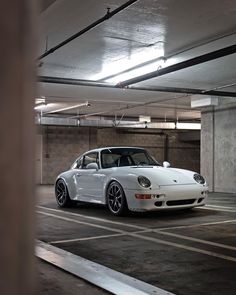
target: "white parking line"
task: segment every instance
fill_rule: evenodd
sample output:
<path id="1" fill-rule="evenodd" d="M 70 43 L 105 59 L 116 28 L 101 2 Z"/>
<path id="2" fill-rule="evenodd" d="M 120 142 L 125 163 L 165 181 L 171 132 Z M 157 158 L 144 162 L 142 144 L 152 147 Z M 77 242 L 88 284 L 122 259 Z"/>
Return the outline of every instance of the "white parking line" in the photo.
<path id="1" fill-rule="evenodd" d="M 51 244 L 57 244 L 64 243 L 77 242 L 91 240 L 107 238 L 110 238 L 128 235 L 129 233 L 130 232 L 125 232 L 122 234 L 123 233 L 117 234 L 104 235 L 89 237 L 79 238 L 64 240 L 51 241 L 47 243 Z M 138 234 L 143 233 L 152 232 L 151 228 L 150 230 L 145 230 L 134 232 L 134 233 Z"/>
<path id="2" fill-rule="evenodd" d="M 197 209 L 202 210 L 210 210 L 215 211 L 228 212 L 235 213 L 236 211 L 236 210 L 232 209 L 233 210 L 225 209 L 222 207 L 219 208 L 211 206 L 212 205 L 208 205 L 204 207 L 200 207 Z"/>
<path id="3" fill-rule="evenodd" d="M 224 209 L 230 209 L 235 210 L 236 208 L 231 206 L 232 207 L 225 206 L 213 205 L 209 204 L 205 206 L 210 207 L 214 207 Z"/>
<path id="4" fill-rule="evenodd" d="M 159 239 L 151 237 L 143 236 L 140 235 L 140 233 L 135 233 L 123 231 L 124 230 L 113 229 L 106 227 L 76 220 L 69 218 L 64 217 L 40 211 L 36 211 L 39 213 L 48 216 L 63 220 L 80 224 L 83 224 L 94 227 L 105 229 L 119 233 L 125 234 L 128 236 L 134 237 L 142 240 L 151 241 L 158 244 L 164 244 L 169 246 L 173 246 L 179 248 L 195 252 L 208 255 L 214 257 L 220 258 L 222 259 L 231 261 L 236 262 L 236 258 L 231 256 L 223 255 L 218 253 L 205 250 L 194 247 L 187 246 L 173 242 L 166 241 Z M 153 231 L 150 229 L 146 229 L 146 231 Z"/>
<path id="5" fill-rule="evenodd" d="M 105 235 L 90 237 L 78 238 L 74 239 L 62 240 L 52 241 L 48 243 L 51 244 L 53 245 L 56 244 L 66 243 L 75 242 L 91 240 L 98 239 L 114 237 L 123 236 L 127 234 L 111 234 L 109 235 Z"/>
<path id="6" fill-rule="evenodd" d="M 147 228 L 140 226 L 135 225 L 126 223 L 125 224 L 121 222 L 113 221 L 107 219 L 90 216 L 87 216 L 82 214 L 74 213 L 62 210 L 54 209 L 42 206 L 37 206 L 37 208 L 45 209 L 51 211 L 61 213 L 68 215 L 81 217 L 87 219 L 98 221 L 102 222 L 107 223 L 124 226 L 136 229 L 142 230 L 146 230 Z"/>
<path id="7" fill-rule="evenodd" d="M 116 295 L 132 294 L 135 295 L 174 295 L 174 294 L 159 288 L 146 283 L 142 281 L 121 273 L 99 264 L 88 260 L 76 255 L 48 244 L 38 241 L 36 248 L 36 255 L 40 258 L 58 267 L 95 285 Z"/>
<path id="8" fill-rule="evenodd" d="M 151 229 L 146 227 L 130 224 L 126 222 L 125 223 L 113 221 L 106 219 L 89 216 L 81 215 L 83 214 L 74 213 L 67 211 L 49 208 L 42 206 L 36 206 L 39 208 L 44 209 L 55 212 L 72 216 L 83 217 L 81 218 L 89 219 L 111 224 L 120 225 L 124 227 L 128 227 L 136 229 L 144 230 L 148 230 Z M 212 222 L 204 223 L 200 223 L 192 225 L 184 225 L 171 227 L 157 228 L 157 230 L 167 230 L 174 229 L 187 228 L 204 226 L 213 225 L 217 224 L 232 223 L 236 222 L 236 219 L 232 219 L 234 220 L 227 220 Z"/>
<path id="9" fill-rule="evenodd" d="M 178 238 L 187 240 L 201 243 L 214 246 L 231 250 L 236 251 L 236 247 L 231 246 L 219 243 L 209 241 L 201 239 L 190 237 L 173 233 L 155 230 L 155 232 L 156 232 L 163 235 L 171 236 L 176 237 Z"/>
<path id="10" fill-rule="evenodd" d="M 57 215 L 54 214 L 41 211 L 36 211 L 37 213 L 45 215 L 51 217 L 74 223 L 86 225 L 93 227 L 99 228 L 100 229 L 104 229 L 106 230 L 115 232 L 120 233 L 126 233 L 126 231 L 111 228 L 100 225 L 95 224 L 81 221 L 78 221 L 78 220 L 65 217 Z"/>
<path id="11" fill-rule="evenodd" d="M 186 225 L 171 227 L 159 228 L 155 229 L 158 230 L 162 231 L 175 229 L 190 228 L 198 227 L 203 226 L 208 226 L 220 224 L 231 223 L 235 223 L 236 221 L 236 219 L 232 219 L 234 220 L 230 220 L 218 221 L 214 222 L 202 223 L 190 225 Z"/>
<path id="12" fill-rule="evenodd" d="M 209 251 L 202 249 L 194 247 L 188 246 L 173 242 L 166 241 L 159 239 L 151 237 L 141 236 L 138 234 L 133 233 L 129 233 L 130 236 L 133 236 L 143 240 L 151 241 L 158 244 L 163 244 L 174 247 L 179 248 L 190 251 L 208 255 L 214 257 L 220 258 L 226 260 L 233 261 L 231 262 L 236 262 L 236 258 L 231 256 L 225 255 L 220 254 L 215 252 Z"/>

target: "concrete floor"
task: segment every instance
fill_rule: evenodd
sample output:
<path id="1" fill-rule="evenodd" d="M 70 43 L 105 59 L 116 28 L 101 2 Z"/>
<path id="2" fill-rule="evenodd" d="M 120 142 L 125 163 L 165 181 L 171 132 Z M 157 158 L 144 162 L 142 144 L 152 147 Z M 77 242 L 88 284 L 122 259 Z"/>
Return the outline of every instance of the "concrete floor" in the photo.
<path id="1" fill-rule="evenodd" d="M 133 213 L 126 217 L 112 217 L 105 207 L 95 205 L 81 204 L 74 208 L 63 210 L 57 207 L 55 200 L 52 186 L 39 186 L 38 191 L 37 211 L 38 215 L 37 238 L 43 241 L 70 252 L 141 280 L 179 295 L 224 294 L 230 295 L 235 294 L 236 286 L 236 195 L 215 193 L 209 195 L 207 206 L 187 211 L 155 212 L 147 213 Z M 95 289 L 91 294 L 99 295 L 100 289 Z M 65 217 L 71 220 L 62 219 Z"/>

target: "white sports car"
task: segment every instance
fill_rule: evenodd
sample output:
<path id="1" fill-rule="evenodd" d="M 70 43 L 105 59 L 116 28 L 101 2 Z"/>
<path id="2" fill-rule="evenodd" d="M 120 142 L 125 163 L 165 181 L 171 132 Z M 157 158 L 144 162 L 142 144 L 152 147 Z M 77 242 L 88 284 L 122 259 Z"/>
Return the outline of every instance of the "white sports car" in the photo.
<path id="1" fill-rule="evenodd" d="M 197 173 L 183 169 L 171 168 L 169 162 L 164 162 L 162 167 L 145 149 L 140 148 L 126 147 L 107 147 L 89 151 L 80 156 L 73 164 L 70 170 L 62 173 L 57 177 L 55 188 L 55 193 L 57 202 L 60 207 L 65 207 L 74 202 L 79 201 L 103 204 L 107 205 L 112 214 L 119 216 L 125 214 L 128 210 L 135 211 L 142 211 L 184 208 L 191 208 L 197 206 L 203 206 L 208 193 L 208 188 L 204 178 Z"/>

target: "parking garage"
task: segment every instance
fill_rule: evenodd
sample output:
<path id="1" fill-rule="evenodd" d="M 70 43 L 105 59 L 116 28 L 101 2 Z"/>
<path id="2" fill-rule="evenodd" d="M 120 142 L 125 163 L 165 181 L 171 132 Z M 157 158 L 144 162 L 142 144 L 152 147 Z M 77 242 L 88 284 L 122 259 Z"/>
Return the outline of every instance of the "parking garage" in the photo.
<path id="1" fill-rule="evenodd" d="M 1 29 L 3 39 L 1 60 L 3 75 L 0 83 L 2 91 L 1 124 L 1 194 L 3 198 L 0 214 L 2 232 L 0 286 L 1 294 L 118 294 L 122 295 L 167 294 L 235 294 L 236 242 L 235 238 L 236 210 L 236 109 L 235 74 L 236 30 L 235 21 L 236 5 L 231 1 L 158 1 L 151 0 L 121 1 L 86 1 L 44 0 L 38 8 L 28 0 L 21 6 L 3 3 Z M 129 209 L 124 216 L 115 216 L 109 209 L 108 203 L 100 201 L 100 188 L 80 171 L 79 157 L 85 153 L 113 147 L 140 148 L 148 152 L 148 161 L 156 160 L 165 180 L 171 172 L 172 182 L 183 181 L 172 171 L 204 176 L 205 182 L 199 196 L 189 199 L 185 196 L 175 200 L 165 201 L 166 194 L 139 192 L 134 196 L 145 199 L 158 198 L 155 210 L 132 210 L 126 187 L 133 180 L 118 158 L 108 162 L 110 171 L 122 171 L 123 183 L 113 174 L 112 181 L 119 182 Z M 68 206 L 58 206 L 56 182 L 59 174 L 76 169 L 78 179 L 71 177 L 71 185 L 76 184 L 78 193 Z M 153 164 L 137 162 L 129 156 L 129 163 L 123 165 L 138 171 L 148 171 Z M 91 170 L 100 180 L 106 174 L 100 153 Z M 171 192 L 175 197 L 185 193 L 172 183 Z M 86 186 L 81 188 L 82 177 L 87 178 Z M 63 178 L 67 185 L 66 191 L 72 195 L 67 179 Z M 168 208 L 168 202 L 182 207 Z M 186 187 L 192 186 L 192 181 L 182 183 Z M 104 183 L 106 195 L 110 183 Z M 95 195 L 88 197 L 92 189 Z M 85 194 L 80 198 L 82 188 Z"/>

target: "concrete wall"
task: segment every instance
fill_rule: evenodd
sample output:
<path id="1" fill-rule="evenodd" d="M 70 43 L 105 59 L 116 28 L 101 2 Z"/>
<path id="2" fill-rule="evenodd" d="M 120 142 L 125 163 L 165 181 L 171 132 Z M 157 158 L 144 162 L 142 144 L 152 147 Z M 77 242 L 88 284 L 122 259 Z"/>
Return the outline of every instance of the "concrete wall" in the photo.
<path id="1" fill-rule="evenodd" d="M 201 173 L 206 176 L 210 186 L 210 190 L 217 192 L 236 193 L 236 106 L 232 107 L 223 107 L 214 111 L 202 112 L 202 124 L 201 147 Z"/>
<path id="2" fill-rule="evenodd" d="M 42 184 L 50 184 L 54 183 L 56 176 L 63 171 L 69 169 L 71 165 L 77 156 L 83 153 L 88 150 L 96 147 L 96 136 L 95 129 L 87 128 L 88 127 L 81 128 L 71 127 L 49 126 L 45 126 L 40 128 L 39 132 L 42 136 L 42 169 L 41 173 L 42 177 Z"/>
<path id="3" fill-rule="evenodd" d="M 38 172 L 38 174 L 42 174 L 42 184 L 49 184 L 54 183 L 56 177 L 59 173 L 68 169 L 71 165 L 77 156 L 86 151 L 93 148 L 108 146 L 135 146 L 147 148 L 150 152 L 161 163 L 165 160 L 170 161 L 171 165 L 177 167 L 193 170 L 199 172 L 200 168 L 200 141 L 186 142 L 180 139 L 179 133 L 173 132 L 169 132 L 165 134 L 158 134 L 158 131 L 152 132 L 143 130 L 139 134 L 137 130 L 130 131 L 110 128 L 103 128 L 99 129 L 90 127 L 71 127 L 49 126 L 41 126 L 38 131 L 39 136 L 42 135 L 42 156 L 42 171 Z"/>
<path id="4" fill-rule="evenodd" d="M 165 131 L 165 134 L 158 135 L 158 131 L 155 131 L 149 135 L 148 131 L 142 131 L 140 134 L 136 131 L 125 131 L 110 129 L 98 129 L 97 134 L 97 142 L 98 146 L 107 146 L 111 145 L 120 146 L 135 146 L 147 148 L 152 155 L 161 163 L 164 161 L 169 161 L 172 167 L 173 166 L 196 171 L 200 172 L 200 136 L 198 141 L 190 141 L 188 136 L 188 141 L 184 141 L 186 132 L 169 131 Z M 181 140 L 179 139 L 181 134 Z"/>

